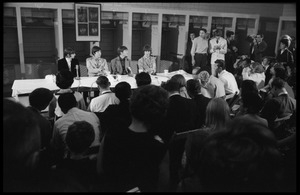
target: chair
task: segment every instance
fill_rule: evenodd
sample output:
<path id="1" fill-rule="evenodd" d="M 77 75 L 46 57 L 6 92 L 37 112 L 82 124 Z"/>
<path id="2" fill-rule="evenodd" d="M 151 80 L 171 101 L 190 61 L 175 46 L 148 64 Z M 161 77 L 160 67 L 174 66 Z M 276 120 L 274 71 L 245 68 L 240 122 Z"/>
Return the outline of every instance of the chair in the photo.
<path id="1" fill-rule="evenodd" d="M 163 70 L 167 69 L 165 70 L 169 70 L 170 67 L 173 62 L 172 61 L 162 60 L 160 62 L 160 68 L 159 72 L 161 72 L 162 74 Z"/>
<path id="2" fill-rule="evenodd" d="M 79 66 L 80 68 L 80 73 L 81 77 L 88 77 L 88 71 L 86 66 L 80 64 Z"/>

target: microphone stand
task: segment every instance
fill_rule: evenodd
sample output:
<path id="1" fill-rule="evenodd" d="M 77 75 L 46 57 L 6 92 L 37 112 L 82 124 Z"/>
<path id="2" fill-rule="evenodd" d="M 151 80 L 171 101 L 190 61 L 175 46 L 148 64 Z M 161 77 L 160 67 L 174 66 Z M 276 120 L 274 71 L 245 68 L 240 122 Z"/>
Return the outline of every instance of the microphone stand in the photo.
<path id="1" fill-rule="evenodd" d="M 76 65 L 76 75 L 75 79 L 78 80 L 80 80 L 79 73 L 79 65 Z"/>

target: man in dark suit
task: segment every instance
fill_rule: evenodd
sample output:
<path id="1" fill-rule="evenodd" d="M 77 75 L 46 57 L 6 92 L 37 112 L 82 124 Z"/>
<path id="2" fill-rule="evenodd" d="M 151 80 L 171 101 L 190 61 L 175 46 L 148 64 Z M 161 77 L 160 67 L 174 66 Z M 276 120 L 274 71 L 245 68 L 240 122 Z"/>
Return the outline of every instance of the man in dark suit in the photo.
<path id="1" fill-rule="evenodd" d="M 64 58 L 58 60 L 58 71 L 60 71 L 64 69 L 68 70 L 72 72 L 74 77 L 80 77 L 79 63 L 78 59 L 75 59 L 75 50 L 72 50 L 74 49 L 67 47 L 69 48 L 65 48 L 64 53 Z M 78 70 L 75 68 L 78 67 Z M 78 71 L 78 75 L 77 73 Z"/>
<path id="2" fill-rule="evenodd" d="M 232 31 L 227 31 L 226 33 L 227 49 L 227 53 L 225 55 L 226 70 L 229 72 L 232 72 L 230 73 L 235 74 L 234 68 L 233 65 L 235 62 L 238 55 L 237 53 L 238 49 L 237 50 L 236 44 L 234 40 L 234 32 Z"/>
<path id="3" fill-rule="evenodd" d="M 256 36 L 256 41 L 254 41 L 253 51 L 254 55 L 254 61 L 257 62 L 261 63 L 262 62 L 262 58 L 264 55 L 265 50 L 266 52 L 267 47 L 267 43 L 263 40 L 264 36 L 262 33 L 258 33 Z"/>

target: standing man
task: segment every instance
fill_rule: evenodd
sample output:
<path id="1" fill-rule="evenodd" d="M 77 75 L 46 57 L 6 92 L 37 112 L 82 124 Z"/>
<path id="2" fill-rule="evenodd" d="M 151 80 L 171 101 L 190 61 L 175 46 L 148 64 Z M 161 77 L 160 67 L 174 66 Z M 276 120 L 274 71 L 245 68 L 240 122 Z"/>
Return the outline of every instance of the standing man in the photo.
<path id="1" fill-rule="evenodd" d="M 194 32 L 190 32 L 189 34 L 189 38 L 187 43 L 187 47 L 185 55 L 186 62 L 185 71 L 189 73 L 193 72 L 192 71 L 192 60 L 191 51 L 194 39 L 195 39 L 195 34 Z"/>
<path id="2" fill-rule="evenodd" d="M 128 59 L 128 48 L 125 46 L 120 46 L 117 51 L 118 52 L 118 56 L 115 58 L 111 60 L 111 73 L 114 74 L 118 74 L 123 75 L 130 74 L 132 73 L 131 66 L 131 61 L 132 60 Z"/>
<path id="3" fill-rule="evenodd" d="M 262 62 L 262 58 L 264 55 L 264 53 L 267 48 L 267 43 L 263 40 L 264 36 L 262 33 L 258 33 L 256 36 L 256 41 L 254 41 L 253 51 L 254 55 L 254 61 L 257 62 L 261 63 Z"/>
<path id="4" fill-rule="evenodd" d="M 235 73 L 233 65 L 235 63 L 237 56 L 237 52 L 238 50 L 235 44 L 234 37 L 235 39 L 234 32 L 232 31 L 227 31 L 226 33 L 227 49 L 227 53 L 225 54 L 226 70 L 231 73 L 234 74 L 236 74 Z"/>
<path id="5" fill-rule="evenodd" d="M 74 78 L 79 77 L 80 77 L 79 63 L 78 59 L 75 59 L 75 50 L 69 47 L 64 49 L 64 58 L 58 60 L 58 71 L 65 69 L 72 72 Z M 78 71 L 78 75 L 77 73 Z"/>
<path id="6" fill-rule="evenodd" d="M 222 33 L 220 29 L 217 29 L 215 33 L 215 38 L 212 38 L 209 43 L 210 47 L 210 50 L 209 50 L 212 55 L 211 56 L 211 71 L 212 75 L 216 76 L 215 65 L 214 65 L 216 60 L 218 59 L 225 60 L 225 55 L 227 52 L 227 41 L 222 37 L 221 36 Z"/>
<path id="7" fill-rule="evenodd" d="M 208 41 L 206 38 L 206 29 L 202 28 L 199 31 L 199 37 L 195 38 L 194 42 L 193 40 L 192 50 L 191 48 L 192 64 L 193 66 L 197 66 L 201 68 L 202 68 L 207 65 L 207 61 Z"/>

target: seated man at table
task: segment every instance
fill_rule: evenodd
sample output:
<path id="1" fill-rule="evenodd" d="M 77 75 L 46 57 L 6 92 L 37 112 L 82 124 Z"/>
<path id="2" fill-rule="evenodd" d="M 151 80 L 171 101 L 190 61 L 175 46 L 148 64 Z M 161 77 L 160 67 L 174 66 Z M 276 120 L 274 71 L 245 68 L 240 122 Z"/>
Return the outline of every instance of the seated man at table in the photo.
<path id="1" fill-rule="evenodd" d="M 107 107 L 111 104 L 119 104 L 120 101 L 110 89 L 110 86 L 111 84 L 106 76 L 99 76 L 95 83 L 97 83 L 100 94 L 99 96 L 92 99 L 91 101 L 88 109 L 92 112 L 104 112 Z"/>
<path id="2" fill-rule="evenodd" d="M 64 70 L 68 70 L 72 72 L 74 78 L 75 77 L 80 77 L 79 64 L 78 58 L 77 60 L 75 57 L 75 52 L 72 48 L 68 47 L 69 48 L 65 48 L 64 53 L 64 58 L 58 60 L 58 71 Z"/>
<path id="3" fill-rule="evenodd" d="M 152 50 L 150 46 L 151 45 L 145 45 L 143 48 L 144 56 L 142 57 L 138 60 L 138 64 L 139 72 L 146 72 L 150 74 L 155 74 L 156 72 L 156 58 L 153 56 L 151 56 L 151 52 Z"/>
<path id="4" fill-rule="evenodd" d="M 107 66 L 107 61 L 103 58 L 101 58 L 101 48 L 97 46 L 94 46 L 92 49 L 92 56 L 86 59 L 86 66 L 88 70 L 88 74 L 90 77 L 103 75 L 107 75 L 109 73 L 108 64 Z"/>
<path id="5" fill-rule="evenodd" d="M 111 73 L 114 74 L 118 74 L 125 75 L 130 74 L 132 73 L 131 66 L 131 61 L 132 60 L 128 59 L 128 48 L 125 46 L 120 46 L 117 51 L 118 52 L 118 56 L 115 58 L 111 60 Z"/>

